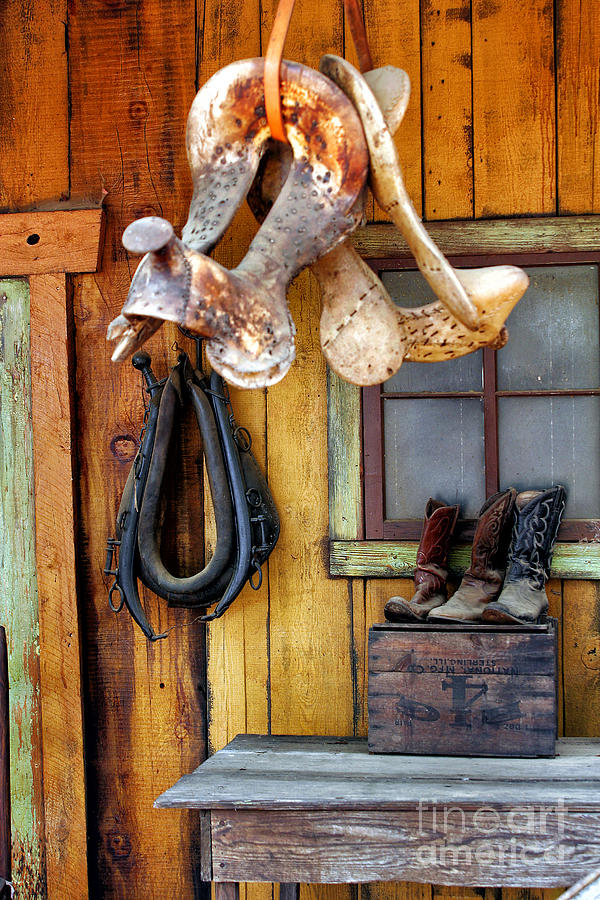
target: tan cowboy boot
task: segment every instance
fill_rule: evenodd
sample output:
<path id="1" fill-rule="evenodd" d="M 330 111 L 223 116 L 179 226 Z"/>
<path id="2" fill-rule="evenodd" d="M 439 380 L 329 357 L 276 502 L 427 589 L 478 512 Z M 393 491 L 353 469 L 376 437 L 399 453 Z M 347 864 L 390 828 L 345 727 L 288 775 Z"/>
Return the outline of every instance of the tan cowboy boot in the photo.
<path id="1" fill-rule="evenodd" d="M 410 602 L 399 596 L 391 597 L 384 608 L 385 616 L 388 621 L 424 621 L 430 611 L 446 602 L 447 555 L 451 536 L 455 526 L 459 510 L 458 506 L 448 506 L 441 502 L 430 498 L 427 502 L 422 534 L 417 555 L 417 565 L 414 579 L 415 593 Z"/>
<path id="2" fill-rule="evenodd" d="M 502 587 L 507 549 L 513 521 L 516 491 L 513 487 L 490 497 L 481 508 L 474 537 L 470 565 L 465 574 L 459 588 L 450 600 L 430 613 L 427 621 L 457 623 L 481 621 L 482 614 L 487 605 L 498 597 Z"/>
<path id="3" fill-rule="evenodd" d="M 566 495 L 564 487 L 558 485 L 546 491 L 528 491 L 519 494 L 516 499 L 517 509 L 510 550 L 508 568 L 502 591 L 498 599 L 487 606 L 483 613 L 483 621 L 509 624 L 534 623 L 548 611 L 548 602 L 544 586 L 549 578 L 552 553 L 565 505 Z"/>

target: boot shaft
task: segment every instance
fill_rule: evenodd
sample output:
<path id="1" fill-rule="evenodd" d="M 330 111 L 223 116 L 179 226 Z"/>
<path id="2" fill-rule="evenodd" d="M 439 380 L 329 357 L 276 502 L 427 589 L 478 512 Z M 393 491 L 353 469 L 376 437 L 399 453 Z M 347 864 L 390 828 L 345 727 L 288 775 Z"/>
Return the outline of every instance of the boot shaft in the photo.
<path id="1" fill-rule="evenodd" d="M 414 583 L 416 589 L 420 588 L 438 592 L 445 589 L 447 574 L 447 559 L 450 539 L 458 517 L 459 506 L 447 506 L 442 502 L 430 498 L 426 506 L 423 528 L 417 555 Z"/>
<path id="2" fill-rule="evenodd" d="M 542 589 L 549 577 L 552 554 L 566 501 L 566 493 L 563 486 L 559 485 L 541 492 L 525 492 L 517 497 L 516 510 L 509 555 L 506 584 L 526 578 L 535 589 Z"/>
<path id="3" fill-rule="evenodd" d="M 508 548 L 510 540 L 517 492 L 513 487 L 487 498 L 480 511 L 473 541 L 470 566 L 465 573 L 466 576 L 500 586 L 503 580 Z"/>
<path id="4" fill-rule="evenodd" d="M 386 604 L 384 611 L 387 621 L 423 621 L 431 610 L 443 604 L 447 598 L 446 588 L 448 548 L 458 515 L 459 506 L 447 506 L 442 502 L 430 498 L 426 506 L 422 532 L 417 555 L 417 562 L 414 580 L 415 593 L 410 601 L 400 597 L 392 597 Z"/>
<path id="5" fill-rule="evenodd" d="M 486 605 L 497 597 L 502 587 L 507 549 L 510 538 L 516 494 L 516 489 L 510 488 L 487 499 L 480 511 L 473 541 L 470 566 L 465 573 L 460 586 L 451 599 L 438 609 L 434 609 L 428 617 L 428 621 L 452 622 L 479 622 Z"/>

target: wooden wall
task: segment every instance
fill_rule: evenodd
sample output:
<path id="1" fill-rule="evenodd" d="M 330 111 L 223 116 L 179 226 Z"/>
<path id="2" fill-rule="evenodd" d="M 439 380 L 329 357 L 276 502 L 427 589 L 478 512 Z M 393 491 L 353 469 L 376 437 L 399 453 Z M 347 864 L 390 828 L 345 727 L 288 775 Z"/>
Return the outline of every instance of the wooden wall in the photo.
<path id="1" fill-rule="evenodd" d="M 127 365 L 113 366 L 105 339 L 106 325 L 121 308 L 135 264 L 120 246 L 121 231 L 135 217 L 160 214 L 182 228 L 191 192 L 184 146 L 185 117 L 196 88 L 222 65 L 263 51 L 275 10 L 275 0 L 38 0 L 4 0 L 0 15 L 0 205 L 4 210 L 105 194 L 107 232 L 100 272 L 73 280 L 72 300 L 75 331 L 80 584 L 86 713 L 90 896 L 97 898 L 202 897 L 206 893 L 198 875 L 198 822 L 192 815 L 151 810 L 157 794 L 239 732 L 365 734 L 365 634 L 391 592 L 410 587 L 396 581 L 331 579 L 327 570 L 326 369 L 319 350 L 319 295 L 313 278 L 304 273 L 292 288 L 289 299 L 297 329 L 297 362 L 282 383 L 266 391 L 232 392 L 238 421 L 250 428 L 281 513 L 283 530 L 260 594 L 246 591 L 222 620 L 211 624 L 206 644 L 199 624 L 173 631 L 168 640 L 149 646 L 127 617 L 110 613 L 101 572 L 105 539 L 112 531 L 119 495 L 136 448 L 142 415 L 138 375 Z M 395 64 L 409 71 L 413 100 L 397 140 L 409 190 L 423 216 L 433 219 L 600 212 L 600 155 L 598 151 L 600 20 L 596 0 L 364 0 L 365 15 L 375 65 Z M 561 722 L 568 736 L 598 733 L 599 707 L 597 584 L 556 582 L 549 585 L 552 610 L 562 622 Z M 324 51 L 353 56 L 339 2 L 298 2 L 285 55 L 315 66 Z M 550 900 L 553 891 L 476 891 L 409 885 L 360 887 L 365 900 L 426 900 L 483 896 L 489 900 Z M 253 230 L 251 216 L 242 210 L 217 255 L 228 266 L 239 260 Z M 203 534 L 197 511 L 181 490 L 182 514 L 195 538 L 174 548 L 183 563 L 200 557 Z M 149 344 L 158 374 L 165 374 L 174 335 L 165 328 Z M 148 597 L 151 619 L 161 627 L 194 620 L 188 612 L 168 612 Z M 349 900 L 360 889 L 307 887 L 302 896 Z M 271 898 L 270 886 L 251 886 L 247 895 L 254 900 Z M 183 446 L 186 470 L 195 467 L 196 448 Z"/>

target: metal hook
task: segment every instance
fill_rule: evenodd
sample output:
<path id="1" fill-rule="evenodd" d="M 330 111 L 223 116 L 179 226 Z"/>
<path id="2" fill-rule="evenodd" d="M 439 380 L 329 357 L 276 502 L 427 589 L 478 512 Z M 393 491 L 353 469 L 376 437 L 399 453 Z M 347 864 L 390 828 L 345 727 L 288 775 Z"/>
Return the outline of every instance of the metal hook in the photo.
<path id="1" fill-rule="evenodd" d="M 198 371 L 202 371 L 202 348 L 203 336 L 194 333 L 178 324 L 177 326 L 180 333 L 190 340 L 194 342 L 196 351 L 195 368 Z"/>

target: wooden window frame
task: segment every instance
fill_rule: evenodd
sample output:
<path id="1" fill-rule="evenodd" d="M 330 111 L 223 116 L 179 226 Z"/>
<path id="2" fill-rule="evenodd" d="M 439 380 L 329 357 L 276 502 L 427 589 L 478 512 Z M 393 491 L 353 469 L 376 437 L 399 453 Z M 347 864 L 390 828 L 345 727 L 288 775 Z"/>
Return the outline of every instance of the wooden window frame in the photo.
<path id="1" fill-rule="evenodd" d="M 328 394 L 329 498 L 330 524 L 330 571 L 332 575 L 366 577 L 413 576 L 422 521 L 396 522 L 383 519 L 383 470 L 381 396 L 380 387 L 362 389 L 370 403 L 363 403 L 361 389 L 348 384 L 329 372 Z M 464 267 L 490 265 L 509 261 L 520 266 L 560 265 L 600 263 L 599 240 L 600 216 L 429 223 L 428 229 L 452 263 Z M 564 525 L 554 552 L 552 576 L 565 578 L 600 579 L 600 520 L 573 520 Z M 414 259 L 392 225 L 366 225 L 354 238 L 355 249 L 377 270 L 415 269 Z M 517 392 L 496 391 L 494 352 L 484 349 L 485 380 L 482 392 L 488 424 L 493 423 L 498 397 Z M 473 522 L 466 519 L 458 536 L 459 541 L 451 552 L 450 569 L 459 575 L 468 565 Z M 486 474 L 486 494 L 498 490 L 497 451 Z M 547 395 L 600 395 L 600 390 L 578 391 L 542 391 Z M 523 390 L 519 395 L 535 396 L 541 392 Z M 363 472 L 363 426 L 366 418 L 366 423 Z"/>

